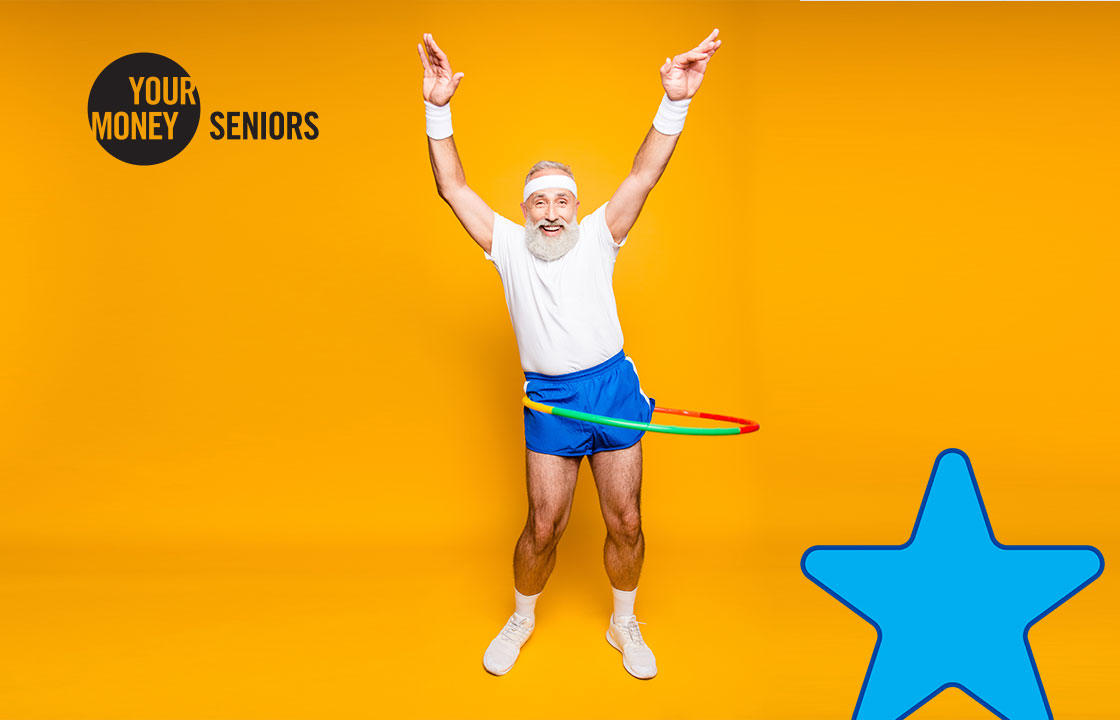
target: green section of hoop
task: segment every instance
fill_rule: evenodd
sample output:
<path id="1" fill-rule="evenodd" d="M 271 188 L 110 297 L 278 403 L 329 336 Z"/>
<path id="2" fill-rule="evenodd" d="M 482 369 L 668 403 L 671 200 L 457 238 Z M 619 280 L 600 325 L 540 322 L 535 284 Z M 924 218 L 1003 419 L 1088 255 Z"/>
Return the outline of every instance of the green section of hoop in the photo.
<path id="1" fill-rule="evenodd" d="M 538 411 L 543 411 L 557 416 L 623 428 L 670 434 L 715 436 L 720 435 L 735 435 L 742 434 L 742 427 L 700 428 L 662 425 L 614 418 L 573 410 L 544 405 L 525 398 L 524 404 L 531 409 Z"/>

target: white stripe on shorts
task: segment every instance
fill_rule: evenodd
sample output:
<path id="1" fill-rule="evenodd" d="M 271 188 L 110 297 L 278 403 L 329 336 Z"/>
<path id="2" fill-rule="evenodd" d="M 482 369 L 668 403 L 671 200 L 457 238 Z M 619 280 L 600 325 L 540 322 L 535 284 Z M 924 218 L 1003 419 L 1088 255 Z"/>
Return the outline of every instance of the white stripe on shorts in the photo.
<path id="1" fill-rule="evenodd" d="M 639 390 L 641 394 L 645 400 L 648 405 L 650 401 L 649 398 L 641 387 L 640 382 L 640 376 L 639 379 Z M 624 357 L 632 366 L 634 370 L 636 376 L 638 375 L 634 361 L 628 356 Z"/>

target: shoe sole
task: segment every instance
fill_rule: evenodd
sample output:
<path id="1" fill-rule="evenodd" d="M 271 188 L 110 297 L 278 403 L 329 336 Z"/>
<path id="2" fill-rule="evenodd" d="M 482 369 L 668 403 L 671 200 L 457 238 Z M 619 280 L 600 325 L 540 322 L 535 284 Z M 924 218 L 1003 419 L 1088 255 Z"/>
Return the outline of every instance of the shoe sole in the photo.
<path id="1" fill-rule="evenodd" d="M 629 665 L 621 648 L 614 641 L 608 628 L 606 634 L 606 638 L 609 644 L 623 655 L 623 665 L 627 672 L 637 679 L 644 680 L 649 680 L 656 676 L 656 671 L 654 675 L 646 676 L 642 676 L 637 674 Z"/>
<path id="2" fill-rule="evenodd" d="M 512 663 L 508 668 L 500 672 L 497 672 L 486 667 L 484 662 L 483 665 L 484 669 L 488 674 L 499 677 L 503 676 L 509 672 L 513 667 Z M 516 658 L 514 663 L 516 663 Z"/>

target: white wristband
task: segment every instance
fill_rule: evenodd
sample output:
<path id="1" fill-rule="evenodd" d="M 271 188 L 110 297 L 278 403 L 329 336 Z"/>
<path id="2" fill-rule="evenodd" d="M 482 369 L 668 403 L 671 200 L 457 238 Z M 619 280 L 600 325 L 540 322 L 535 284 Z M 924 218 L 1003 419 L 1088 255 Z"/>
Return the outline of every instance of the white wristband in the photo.
<path id="1" fill-rule="evenodd" d="M 666 135 L 676 135 L 683 131 L 684 124 L 691 98 L 680 100 L 670 100 L 666 94 L 662 99 L 652 126 L 659 132 Z"/>
<path id="2" fill-rule="evenodd" d="M 449 103 L 442 106 L 437 106 L 425 100 L 425 108 L 426 130 L 428 137 L 436 140 L 448 138 L 453 134 L 452 127 L 450 105 Z"/>

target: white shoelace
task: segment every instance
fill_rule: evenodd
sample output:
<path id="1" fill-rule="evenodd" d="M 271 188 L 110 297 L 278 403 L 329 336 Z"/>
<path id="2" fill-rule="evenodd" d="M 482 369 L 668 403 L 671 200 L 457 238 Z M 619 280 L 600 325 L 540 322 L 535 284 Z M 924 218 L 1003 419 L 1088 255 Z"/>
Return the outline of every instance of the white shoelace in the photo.
<path id="1" fill-rule="evenodd" d="M 512 615 L 498 635 L 500 638 L 516 646 L 523 644 L 529 633 L 530 622 L 527 618 L 523 618 L 519 623 Z"/>
<path id="2" fill-rule="evenodd" d="M 631 619 L 623 626 L 629 637 L 630 641 L 641 645 L 645 644 L 639 628 L 638 626 L 645 623 Z"/>

